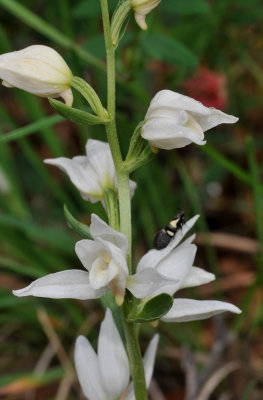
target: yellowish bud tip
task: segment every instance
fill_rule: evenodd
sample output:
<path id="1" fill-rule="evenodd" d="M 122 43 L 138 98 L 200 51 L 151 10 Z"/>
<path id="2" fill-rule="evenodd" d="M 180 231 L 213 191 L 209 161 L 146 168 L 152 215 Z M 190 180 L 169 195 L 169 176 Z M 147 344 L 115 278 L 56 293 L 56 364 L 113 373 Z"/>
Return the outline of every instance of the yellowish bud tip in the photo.
<path id="1" fill-rule="evenodd" d="M 150 322 L 150 325 L 155 328 L 157 328 L 159 324 L 159 320 L 154 321 Z"/>
<path id="2" fill-rule="evenodd" d="M 60 92 L 60 97 L 64 100 L 66 105 L 70 107 L 72 106 L 73 102 L 73 94 L 71 88 L 69 88 L 67 89 L 61 93 Z"/>
<path id="3" fill-rule="evenodd" d="M 116 303 L 120 308 L 123 304 L 124 300 L 124 295 L 119 293 L 117 293 L 116 295 L 115 293 L 115 299 Z"/>
<path id="4" fill-rule="evenodd" d="M 150 145 L 152 152 L 156 154 L 160 151 L 159 150 L 157 147 Z"/>

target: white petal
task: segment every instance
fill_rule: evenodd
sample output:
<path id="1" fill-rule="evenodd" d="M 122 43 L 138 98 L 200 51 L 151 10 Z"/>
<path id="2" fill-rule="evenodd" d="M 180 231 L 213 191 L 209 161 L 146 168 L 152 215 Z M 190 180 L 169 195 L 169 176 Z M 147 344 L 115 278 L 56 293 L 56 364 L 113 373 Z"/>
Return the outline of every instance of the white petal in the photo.
<path id="1" fill-rule="evenodd" d="M 105 390 L 103 386 L 103 382 L 99 365 L 98 357 L 87 339 L 83 336 L 79 336 L 76 342 L 74 358 L 78 377 L 82 390 L 86 397 L 90 400 L 108 400 Z"/>
<path id="2" fill-rule="evenodd" d="M 167 314 L 160 319 L 166 322 L 182 322 L 205 319 L 217 314 L 228 311 L 238 314 L 241 313 L 241 310 L 232 304 L 219 301 L 207 300 L 208 301 L 185 299 L 175 299 L 172 307 Z"/>
<path id="3" fill-rule="evenodd" d="M 199 145 L 204 145 L 205 143 L 203 134 L 201 135 L 192 130 L 187 127 L 182 125 L 178 125 L 177 121 L 171 118 L 169 119 L 158 118 L 147 121 L 143 126 L 142 131 L 142 137 L 150 142 L 151 145 L 162 149 L 169 150 L 176 148 L 180 148 L 185 146 L 193 142 Z"/>
<path id="4" fill-rule="evenodd" d="M 169 279 L 163 275 L 159 274 L 155 269 L 149 268 L 135 274 L 127 278 L 127 289 L 129 289 L 135 297 L 139 298 L 143 298 L 147 297 L 151 295 L 156 295 L 160 293 L 166 293 L 164 288 L 169 284 L 175 285 L 177 281 L 172 279 Z"/>
<path id="5" fill-rule="evenodd" d="M 80 192 L 83 198 L 84 199 L 93 202 L 103 199 L 103 189 L 100 184 L 97 173 L 92 167 L 87 157 L 85 156 L 77 156 L 72 159 L 61 157 L 53 159 L 48 159 L 44 160 L 45 163 L 56 166 L 68 175 L 71 181 L 74 185 Z"/>
<path id="6" fill-rule="evenodd" d="M 115 169 L 111 153 L 110 148 L 108 143 L 97 140 L 89 139 L 86 145 L 86 152 L 88 160 L 94 171 L 97 175 L 100 186 L 104 189 L 110 188 L 114 189 L 115 185 Z"/>
<path id="7" fill-rule="evenodd" d="M 215 280 L 215 275 L 202 269 L 198 267 L 193 266 L 190 270 L 188 274 L 183 282 L 181 282 L 180 289 L 191 287 L 193 287 L 201 285 L 206 284 Z"/>
<path id="8" fill-rule="evenodd" d="M 117 231 L 112 228 L 105 222 L 95 214 L 91 214 L 91 221 L 90 230 L 91 234 L 95 240 L 98 238 L 108 241 L 112 243 L 116 246 L 120 248 L 124 253 L 126 253 L 128 249 L 128 242 L 126 236 L 122 233 Z"/>
<path id="9" fill-rule="evenodd" d="M 193 226 L 199 217 L 199 215 L 196 215 L 184 224 L 181 229 L 178 230 L 174 237 L 168 245 L 163 249 L 159 250 L 153 249 L 147 252 L 141 259 L 137 267 L 137 272 L 141 271 L 148 268 L 154 268 L 158 265 L 160 261 L 166 257 L 180 242 L 186 234 Z"/>
<path id="10" fill-rule="evenodd" d="M 181 286 L 183 281 L 186 279 L 193 264 L 197 248 L 192 244 L 185 245 L 183 241 L 183 243 L 171 252 L 159 263 L 157 267 L 157 271 L 168 279 L 173 280 L 177 280 L 177 283 L 167 285 L 161 289 L 166 293 L 173 295 Z"/>
<path id="11" fill-rule="evenodd" d="M 104 290 L 94 290 L 90 285 L 88 272 L 80 270 L 67 270 L 47 275 L 34 281 L 28 286 L 22 289 L 13 291 L 13 294 L 19 297 L 28 296 L 32 296 L 52 298 L 70 298 L 83 300 L 99 298 L 104 294 Z"/>
<path id="12" fill-rule="evenodd" d="M 155 359 L 159 340 L 159 336 L 157 333 L 153 338 L 148 346 L 148 347 L 143 358 L 144 369 L 145 375 L 146 387 L 149 388 L 153 372 Z M 129 388 L 129 392 L 125 400 L 135 400 L 133 385 L 132 383 Z"/>
<path id="13" fill-rule="evenodd" d="M 111 256 L 111 257 L 116 263 L 124 272 L 127 276 L 129 273 L 126 258 L 126 253 L 120 248 L 115 245 L 109 241 L 103 240 L 102 238 L 98 238 L 97 241 L 103 245 L 107 253 L 108 252 Z"/>
<path id="14" fill-rule="evenodd" d="M 75 246 L 75 250 L 78 257 L 82 263 L 85 268 L 86 268 L 89 272 L 91 268 L 94 261 L 99 257 L 103 256 L 105 252 L 104 246 L 100 243 L 99 242 L 87 239 L 83 239 L 83 240 L 78 241 Z"/>
<path id="15" fill-rule="evenodd" d="M 111 259 L 109 263 L 105 262 L 105 261 L 104 257 L 98 257 L 94 262 L 90 271 L 90 273 L 89 277 L 91 286 L 95 289 L 99 289 L 105 287 L 113 280 L 117 279 L 119 275 L 122 276 L 124 275 L 124 287 L 125 289 L 126 276 L 125 276 L 123 271 L 115 261 Z"/>
<path id="16" fill-rule="evenodd" d="M 189 111 L 192 113 L 203 115 L 209 115 L 209 108 L 205 107 L 202 103 L 182 94 L 168 90 L 162 90 L 157 93 L 152 100 L 145 118 L 147 121 L 149 114 L 153 115 L 153 113 L 161 107 L 166 108 L 173 110 L 180 110 Z"/>
<path id="17" fill-rule="evenodd" d="M 195 119 L 202 127 L 204 131 L 206 131 L 220 124 L 226 123 L 230 123 L 230 124 L 238 122 L 238 118 L 234 116 L 230 115 L 227 114 L 221 111 L 214 108 L 209 108 L 209 115 L 204 116 L 193 113 L 193 115 Z"/>
<path id="18" fill-rule="evenodd" d="M 130 375 L 128 358 L 118 331 L 116 327 L 110 310 L 107 309 L 105 318 L 101 325 L 98 343 L 98 357 L 100 369 L 103 380 L 104 386 L 108 395 L 107 399 L 114 399 L 118 398 L 122 395 L 128 384 Z"/>

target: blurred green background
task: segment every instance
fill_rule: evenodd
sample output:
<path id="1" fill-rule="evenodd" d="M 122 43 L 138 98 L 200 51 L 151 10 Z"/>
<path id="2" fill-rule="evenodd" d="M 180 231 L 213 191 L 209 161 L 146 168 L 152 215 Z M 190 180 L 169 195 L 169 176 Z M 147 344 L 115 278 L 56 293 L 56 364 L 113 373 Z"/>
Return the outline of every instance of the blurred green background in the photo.
<path id="1" fill-rule="evenodd" d="M 161 151 L 154 161 L 131 175 L 138 185 L 133 202 L 134 257 L 137 261 L 152 245 L 152 239 L 156 231 L 165 225 L 182 208 L 188 218 L 197 213 L 201 214 L 197 227 L 199 248 L 196 264 L 217 274 L 216 283 L 189 291 L 183 295 L 203 299 L 221 299 L 232 302 L 243 310 L 241 316 L 226 315 L 209 321 L 179 324 L 160 324 L 158 329 L 162 334 L 155 375 L 155 385 L 164 397 L 157 398 L 152 389 L 152 400 L 173 399 L 199 400 L 212 399 L 262 399 L 263 389 L 262 336 L 263 224 L 262 214 L 263 192 L 262 176 L 263 86 L 263 13 L 262 0 L 226 0 L 164 0 L 147 18 L 149 28 L 147 32 L 140 31 L 132 17 L 127 31 L 117 50 L 117 88 L 118 126 L 123 155 L 127 150 L 129 139 L 137 123 L 143 119 L 152 96 L 159 90 L 167 88 L 183 93 L 240 118 L 237 124 L 220 126 L 206 133 L 207 145 L 203 147 L 192 145 L 176 151 Z M 86 141 L 89 137 L 106 140 L 103 127 L 86 128 L 74 125 L 55 115 L 47 101 L 18 90 L 1 87 L 0 126 L 0 399 L 71 399 L 82 396 L 73 375 L 70 362 L 75 339 L 80 332 L 87 335 L 95 343 L 103 310 L 100 303 L 13 297 L 10 290 L 22 287 L 37 277 L 66 268 L 81 267 L 74 253 L 74 244 L 80 238 L 70 230 L 65 221 L 63 210 L 64 203 L 76 218 L 88 224 L 91 211 L 105 218 L 103 207 L 84 202 L 64 174 L 42 162 L 45 158 L 83 154 Z M 94 87 L 104 101 L 106 97 L 105 52 L 98 0 L 28 0 L 24 1 L 0 0 L 0 52 L 4 53 L 36 44 L 45 44 L 55 48 L 65 59 L 75 75 L 85 77 Z M 214 386 L 210 397 L 198 397 L 210 378 L 214 378 Z M 142 345 L 146 344 L 156 328 L 144 326 L 142 332 Z M 86 109 L 82 99 L 74 92 L 74 106 Z M 218 368 L 226 372 L 222 379 L 216 380 Z M 110 5 L 112 12 L 118 1 L 111 0 Z"/>

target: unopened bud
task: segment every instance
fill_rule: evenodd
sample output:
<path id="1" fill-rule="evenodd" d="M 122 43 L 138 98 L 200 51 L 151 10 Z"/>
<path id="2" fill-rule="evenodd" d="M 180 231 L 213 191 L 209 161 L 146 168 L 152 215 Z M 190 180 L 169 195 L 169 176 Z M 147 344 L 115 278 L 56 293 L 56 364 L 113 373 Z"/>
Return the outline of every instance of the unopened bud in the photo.
<path id="1" fill-rule="evenodd" d="M 73 97 L 71 88 L 72 73 L 65 61 L 55 50 L 49 47 L 41 45 L 33 45 L 21 50 L 0 55 L 0 77 L 3 81 L 3 85 L 9 87 L 16 87 L 41 97 L 52 97 L 50 98 L 62 97 L 67 105 L 71 106 L 73 102 Z"/>

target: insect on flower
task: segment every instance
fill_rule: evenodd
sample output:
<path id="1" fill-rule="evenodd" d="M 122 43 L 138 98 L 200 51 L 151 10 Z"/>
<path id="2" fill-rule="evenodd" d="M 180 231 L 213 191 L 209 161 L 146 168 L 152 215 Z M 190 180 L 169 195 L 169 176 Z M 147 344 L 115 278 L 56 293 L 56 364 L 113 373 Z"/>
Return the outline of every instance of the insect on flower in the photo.
<path id="1" fill-rule="evenodd" d="M 184 211 L 180 211 L 164 228 L 157 232 L 153 240 L 153 245 L 155 249 L 160 250 L 166 247 L 179 229 L 182 227 L 185 222 L 184 217 L 185 214 Z"/>

